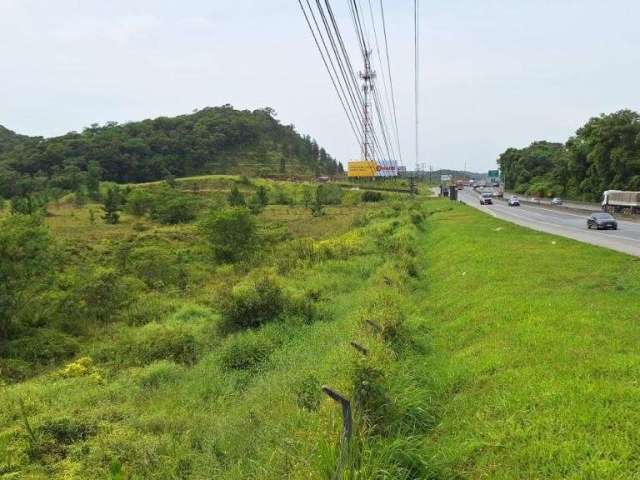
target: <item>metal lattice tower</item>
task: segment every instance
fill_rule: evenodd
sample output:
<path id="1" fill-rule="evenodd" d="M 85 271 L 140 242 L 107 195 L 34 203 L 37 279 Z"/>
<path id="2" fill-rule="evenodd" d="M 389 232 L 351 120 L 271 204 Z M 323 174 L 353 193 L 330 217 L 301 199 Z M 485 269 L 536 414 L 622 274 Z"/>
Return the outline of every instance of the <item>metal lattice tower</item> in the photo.
<path id="1" fill-rule="evenodd" d="M 371 68 L 370 59 L 371 51 L 366 51 L 364 55 L 365 59 L 365 68 L 364 72 L 360 72 L 360 77 L 363 81 L 363 90 L 364 94 L 363 105 L 363 123 L 364 129 L 363 156 L 366 161 L 372 160 L 372 148 L 373 126 L 371 113 L 370 96 L 373 95 L 374 87 L 374 80 L 376 77 L 376 73 Z"/>

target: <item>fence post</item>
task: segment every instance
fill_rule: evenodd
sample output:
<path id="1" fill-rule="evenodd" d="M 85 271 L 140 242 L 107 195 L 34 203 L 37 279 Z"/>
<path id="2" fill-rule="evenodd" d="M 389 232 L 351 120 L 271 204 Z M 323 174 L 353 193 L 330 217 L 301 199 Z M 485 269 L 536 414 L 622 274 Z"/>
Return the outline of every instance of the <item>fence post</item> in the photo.
<path id="1" fill-rule="evenodd" d="M 343 423 L 343 430 L 340 443 L 340 452 L 336 469 L 336 471 L 333 477 L 334 480 L 339 480 L 342 475 L 343 463 L 349 452 L 349 447 L 351 440 L 353 426 L 351 405 L 349 400 L 342 395 L 326 385 L 322 387 L 323 392 L 332 399 L 341 405 L 342 409 Z"/>

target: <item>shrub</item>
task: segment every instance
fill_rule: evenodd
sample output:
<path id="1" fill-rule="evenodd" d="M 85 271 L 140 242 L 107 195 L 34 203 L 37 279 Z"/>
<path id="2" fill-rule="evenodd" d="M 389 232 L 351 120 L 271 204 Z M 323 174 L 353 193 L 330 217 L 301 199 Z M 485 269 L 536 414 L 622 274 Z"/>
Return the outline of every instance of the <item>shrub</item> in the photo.
<path id="1" fill-rule="evenodd" d="M 79 349 L 79 345 L 77 341 L 70 336 L 55 330 L 42 328 L 32 331 L 30 335 L 21 337 L 11 341 L 6 345 L 5 354 L 7 357 L 20 359 L 31 363 L 44 364 L 53 363 L 70 358 L 76 355 Z"/>
<path id="2" fill-rule="evenodd" d="M 362 361 L 356 363 L 352 376 L 353 386 L 352 400 L 356 411 L 369 426 L 377 430 L 383 427 L 385 423 L 390 421 L 391 402 L 386 392 L 384 381 L 384 376 L 383 371 Z"/>
<path id="3" fill-rule="evenodd" d="M 146 246 L 134 249 L 129 256 L 129 263 L 131 271 L 151 288 L 162 288 L 170 285 L 174 285 L 178 282 L 179 271 L 175 256 L 170 253 L 167 248 L 155 246 Z"/>
<path id="4" fill-rule="evenodd" d="M 174 323 L 162 324 L 153 322 L 135 330 L 129 329 L 122 330 L 113 344 L 107 345 L 101 345 L 94 355 L 98 361 L 109 361 L 124 365 L 146 365 L 159 360 L 170 360 L 174 362 L 189 365 L 195 364 L 199 355 L 200 345 L 194 334 L 193 329 L 188 326 Z"/>
<path id="5" fill-rule="evenodd" d="M 97 428 L 96 423 L 83 421 L 76 418 L 61 417 L 46 420 L 37 428 L 37 432 L 43 435 L 52 437 L 56 442 L 64 445 L 68 445 L 78 441 L 84 440 L 96 434 Z"/>
<path id="6" fill-rule="evenodd" d="M 222 316 L 220 327 L 223 332 L 229 332 L 237 330 L 258 327 L 277 318 L 284 311 L 285 301 L 280 285 L 271 277 L 264 276 L 252 281 L 242 283 L 234 287 L 228 295 L 223 298 L 221 309 Z"/>
<path id="7" fill-rule="evenodd" d="M 364 191 L 361 197 L 363 202 L 378 202 L 383 200 L 384 199 L 384 195 L 380 192 L 374 191 Z"/>
<path id="8" fill-rule="evenodd" d="M 23 360 L 8 358 L 0 358 L 0 385 L 2 385 L 3 381 L 9 383 L 20 382 L 32 376 L 33 372 L 31 364 Z"/>
<path id="9" fill-rule="evenodd" d="M 267 338 L 263 334 L 254 332 L 246 332 L 244 333 L 235 335 L 229 338 L 222 348 L 220 354 L 220 361 L 223 368 L 231 370 L 244 370 L 253 369 L 258 367 L 264 365 L 275 348 L 275 345 Z"/>
<path id="10" fill-rule="evenodd" d="M 312 375 L 308 375 L 300 381 L 298 385 L 295 387 L 296 395 L 296 401 L 299 407 L 311 411 L 317 410 L 321 402 L 321 385 L 317 378 Z"/>
<path id="11" fill-rule="evenodd" d="M 343 191 L 338 185 L 328 184 L 318 186 L 317 191 L 317 196 L 319 196 L 322 205 L 340 205 L 342 202 Z"/>
<path id="12" fill-rule="evenodd" d="M 256 245 L 257 241 L 256 225 L 254 219 L 246 209 L 230 208 L 211 212 L 207 219 L 202 223 L 201 228 L 207 239 L 211 249 L 216 259 L 222 262 L 233 262 L 239 260 L 248 255 L 252 248 Z"/>
<path id="13" fill-rule="evenodd" d="M 146 389 L 156 389 L 163 385 L 173 383 L 179 379 L 183 372 L 183 367 L 169 360 L 161 360 L 153 363 L 144 368 L 137 376 L 137 382 L 140 387 Z"/>
<path id="14" fill-rule="evenodd" d="M 165 224 L 174 224 L 187 223 L 195 219 L 196 215 L 196 203 L 195 199 L 186 196 L 178 193 L 172 193 L 174 194 L 162 195 L 157 196 L 155 203 L 151 212 L 151 217 L 158 222 Z"/>
<path id="15" fill-rule="evenodd" d="M 231 190 L 227 198 L 228 204 L 232 207 L 238 207 L 245 206 L 245 200 L 243 194 L 241 193 L 236 185 L 234 185 Z"/>
<path id="16" fill-rule="evenodd" d="M 150 191 L 139 188 L 131 191 L 131 192 L 127 197 L 127 211 L 133 215 L 141 217 L 151 212 L 155 202 L 155 197 Z"/>
<path id="17" fill-rule="evenodd" d="M 141 290 L 141 285 L 137 284 L 133 279 L 121 276 L 115 269 L 109 268 L 99 268 L 92 272 L 91 276 L 86 280 L 86 284 L 83 289 L 83 297 L 87 310 L 89 316 L 99 321 L 105 322 L 117 316 L 120 310 L 132 303 L 135 297 L 136 292 Z"/>

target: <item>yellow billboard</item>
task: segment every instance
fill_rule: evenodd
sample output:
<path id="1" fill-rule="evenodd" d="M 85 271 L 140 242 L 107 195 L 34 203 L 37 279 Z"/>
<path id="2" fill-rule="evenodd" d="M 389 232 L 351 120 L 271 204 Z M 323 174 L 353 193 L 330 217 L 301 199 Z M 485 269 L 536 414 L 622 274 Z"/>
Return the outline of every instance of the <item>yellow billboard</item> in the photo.
<path id="1" fill-rule="evenodd" d="M 375 177 L 377 173 L 377 164 L 373 161 L 352 161 L 348 163 L 348 177 Z"/>

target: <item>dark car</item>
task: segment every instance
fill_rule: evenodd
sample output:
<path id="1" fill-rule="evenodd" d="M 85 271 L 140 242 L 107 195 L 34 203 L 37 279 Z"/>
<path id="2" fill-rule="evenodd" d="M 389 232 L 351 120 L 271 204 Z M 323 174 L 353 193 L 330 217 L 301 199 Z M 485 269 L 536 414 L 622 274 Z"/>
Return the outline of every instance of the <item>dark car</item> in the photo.
<path id="1" fill-rule="evenodd" d="M 520 202 L 517 196 L 513 196 L 509 199 L 508 204 L 508 206 L 513 207 L 518 206 L 518 207 L 520 206 Z"/>
<path id="2" fill-rule="evenodd" d="M 480 204 L 483 205 L 492 205 L 493 203 L 492 198 L 492 194 L 490 193 L 482 193 L 482 194 L 480 198 Z"/>
<path id="3" fill-rule="evenodd" d="M 598 230 L 603 229 L 610 229 L 617 230 L 618 226 L 617 221 L 614 217 L 607 213 L 594 213 L 588 218 L 587 223 L 587 227 L 590 229 L 594 227 Z"/>

